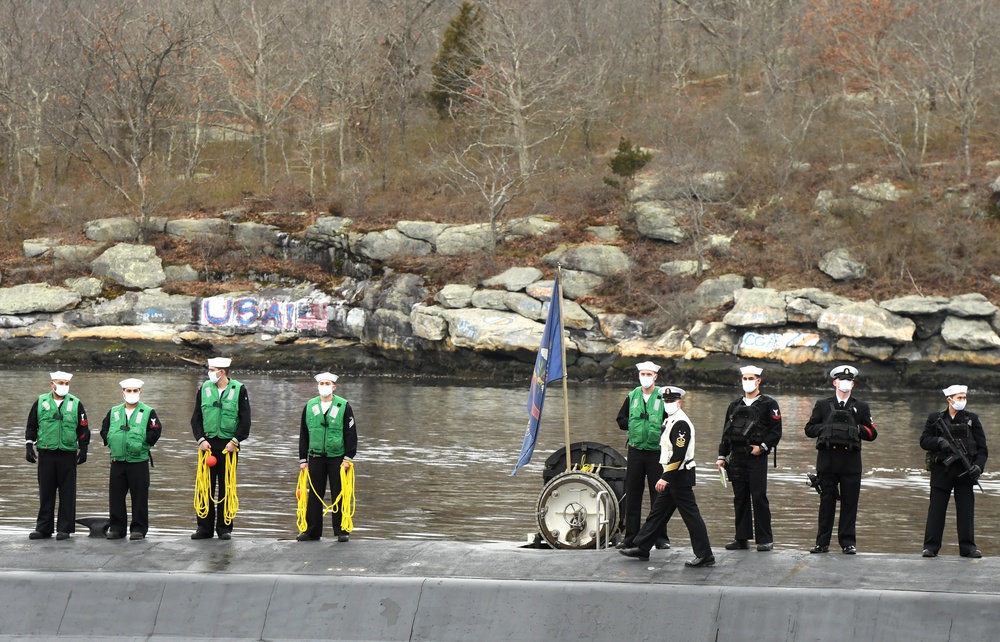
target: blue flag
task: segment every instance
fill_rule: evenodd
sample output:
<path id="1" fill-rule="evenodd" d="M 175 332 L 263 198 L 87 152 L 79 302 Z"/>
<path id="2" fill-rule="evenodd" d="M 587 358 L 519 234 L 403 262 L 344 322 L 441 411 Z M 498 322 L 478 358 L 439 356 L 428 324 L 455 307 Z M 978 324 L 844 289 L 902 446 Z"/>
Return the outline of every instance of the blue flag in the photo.
<path id="1" fill-rule="evenodd" d="M 557 272 L 550 299 L 548 313 L 531 381 L 527 406 L 529 417 L 519 458 L 511 475 L 515 475 L 520 468 L 528 463 L 531 459 L 537 438 L 547 384 L 563 378 L 561 322 L 560 317 L 561 303 L 559 299 L 559 278 Z"/>

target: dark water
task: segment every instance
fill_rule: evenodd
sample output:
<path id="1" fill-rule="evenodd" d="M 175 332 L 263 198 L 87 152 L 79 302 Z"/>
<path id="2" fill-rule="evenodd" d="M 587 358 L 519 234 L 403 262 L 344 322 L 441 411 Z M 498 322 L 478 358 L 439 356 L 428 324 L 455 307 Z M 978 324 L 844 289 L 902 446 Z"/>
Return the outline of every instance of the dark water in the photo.
<path id="1" fill-rule="evenodd" d="M 514 477 L 508 477 L 518 454 L 526 420 L 527 383 L 513 387 L 482 387 L 440 382 L 344 377 L 337 391 L 351 401 L 359 426 L 356 537 L 484 542 L 523 541 L 537 530 L 535 510 L 542 484 L 542 465 L 547 455 L 564 445 L 561 385 L 551 386 L 534 460 Z M 107 515 L 108 456 L 97 434 L 107 409 L 120 401 L 119 379 L 134 375 L 146 380 L 143 400 L 155 408 L 166 428 L 154 451 L 150 507 L 150 537 L 185 534 L 194 529 L 193 496 L 196 450 L 190 427 L 193 398 L 204 373 L 167 371 L 144 373 L 76 373 L 71 391 L 84 402 L 95 434 L 89 459 L 80 469 L 77 517 Z M 878 441 L 865 445 L 863 487 L 858 522 L 860 551 L 915 553 L 921 551 L 929 480 L 917 441 L 927 413 L 943 407 L 943 396 L 924 393 L 869 394 L 861 387 L 855 394 L 870 403 L 879 433 Z M 240 507 L 236 520 L 236 536 L 294 537 L 298 429 L 302 406 L 316 391 L 312 378 L 302 375 L 233 374 L 247 385 L 253 409 L 253 429 L 241 453 L 238 483 Z M 814 444 L 801 433 L 815 400 L 829 391 L 817 390 L 809 393 L 769 391 L 781 404 L 786 433 L 778 452 L 778 468 L 770 470 L 769 489 L 777 548 L 807 548 L 814 542 L 818 495 L 805 484 L 805 473 L 814 470 Z M 0 372 L 4 393 L 0 409 L 0 532 L 25 534 L 32 529 L 37 510 L 36 468 L 23 460 L 23 427 L 32 401 L 48 387 L 48 372 L 8 370 Z M 699 483 L 695 492 L 717 549 L 733 537 L 732 491 L 721 486 L 713 464 L 726 405 L 738 392 L 734 390 L 690 390 L 684 406 L 696 425 Z M 569 385 L 572 440 L 602 442 L 624 451 L 624 435 L 613 420 L 628 388 L 623 385 Z M 982 480 L 986 495 L 977 492 L 977 542 L 987 555 L 1000 553 L 1000 484 L 989 463 Z M 968 409 L 980 414 L 991 446 L 1000 454 L 1000 399 L 972 393 Z M 946 525 L 944 554 L 957 553 L 953 514 Z M 678 518 L 669 525 L 676 545 L 688 546 L 682 522 Z"/>

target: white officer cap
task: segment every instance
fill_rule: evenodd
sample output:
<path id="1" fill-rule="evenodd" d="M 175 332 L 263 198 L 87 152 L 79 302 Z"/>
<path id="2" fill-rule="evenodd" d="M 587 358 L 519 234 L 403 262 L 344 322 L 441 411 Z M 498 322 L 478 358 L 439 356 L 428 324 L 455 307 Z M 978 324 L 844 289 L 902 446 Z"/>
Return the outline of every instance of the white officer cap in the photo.
<path id="1" fill-rule="evenodd" d="M 338 376 L 334 374 L 328 372 L 324 372 L 314 376 L 314 379 L 318 382 L 323 382 L 325 381 L 334 383 L 338 380 Z"/>
<path id="2" fill-rule="evenodd" d="M 968 386 L 960 385 L 953 385 L 941 390 L 947 398 L 948 397 L 961 393 L 967 393 L 968 389 Z"/>
<path id="3" fill-rule="evenodd" d="M 829 372 L 832 379 L 843 379 L 852 380 L 857 376 L 859 372 L 857 368 L 847 365 L 839 365 Z"/>
<path id="4" fill-rule="evenodd" d="M 649 361 L 639 363 L 635 365 L 638 371 L 651 371 L 656 373 L 660 370 L 660 366 L 659 366 L 654 363 Z"/>
<path id="5" fill-rule="evenodd" d="M 673 401 L 678 400 L 686 394 L 686 391 L 678 387 L 668 385 L 659 388 L 659 391 L 664 400 Z"/>
<path id="6" fill-rule="evenodd" d="M 72 379 L 73 375 L 70 373 L 62 371 L 50 372 L 50 380 L 54 381 L 61 380 L 69 381 Z"/>
<path id="7" fill-rule="evenodd" d="M 144 383 L 142 380 L 135 378 L 128 378 L 120 381 L 120 385 L 122 389 L 131 388 L 139 388 L 141 389 Z"/>
<path id="8" fill-rule="evenodd" d="M 750 365 L 739 368 L 742 375 L 751 375 L 760 376 L 762 373 L 762 368 L 755 366 Z"/>
<path id="9" fill-rule="evenodd" d="M 208 367 L 212 367 L 224 369 L 228 368 L 231 364 L 232 360 L 230 358 L 220 357 L 215 357 L 207 360 Z"/>

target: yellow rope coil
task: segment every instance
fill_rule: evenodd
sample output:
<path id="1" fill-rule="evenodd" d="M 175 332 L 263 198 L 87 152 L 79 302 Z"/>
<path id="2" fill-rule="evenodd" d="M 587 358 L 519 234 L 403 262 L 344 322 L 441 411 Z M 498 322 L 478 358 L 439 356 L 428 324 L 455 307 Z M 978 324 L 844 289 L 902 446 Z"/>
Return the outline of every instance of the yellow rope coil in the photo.
<path id="1" fill-rule="evenodd" d="M 218 500 L 213 497 L 211 491 L 211 486 L 210 468 L 207 464 L 207 458 L 211 455 L 210 451 L 199 450 L 199 458 L 196 473 L 196 479 L 194 495 L 194 508 L 197 517 L 204 518 L 208 517 L 210 502 L 217 505 L 225 502 L 223 518 L 226 525 L 231 524 L 237 512 L 239 505 L 236 482 L 236 455 L 236 451 L 225 451 L 226 461 L 225 496 Z"/>
<path id="2" fill-rule="evenodd" d="M 341 528 L 348 533 L 353 532 L 353 517 L 356 506 L 354 466 L 352 462 L 346 470 L 341 466 L 339 471 L 341 484 L 341 491 L 331 504 L 326 504 L 315 488 L 308 472 L 308 468 L 300 470 L 296 492 L 297 499 L 296 522 L 299 533 L 303 533 L 308 527 L 306 519 L 306 510 L 308 495 L 310 491 L 324 507 L 322 518 L 329 513 L 341 512 Z"/>

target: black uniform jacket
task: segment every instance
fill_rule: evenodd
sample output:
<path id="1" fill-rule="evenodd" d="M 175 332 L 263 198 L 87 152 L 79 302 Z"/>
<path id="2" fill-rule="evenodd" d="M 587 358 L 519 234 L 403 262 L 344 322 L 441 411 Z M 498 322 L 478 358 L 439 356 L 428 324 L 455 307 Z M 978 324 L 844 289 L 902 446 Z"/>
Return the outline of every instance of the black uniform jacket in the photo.
<path id="1" fill-rule="evenodd" d="M 776 400 L 764 394 L 759 394 L 751 406 L 759 412 L 759 421 L 762 427 L 762 433 L 759 439 L 750 439 L 750 445 L 759 445 L 764 451 L 761 456 L 765 456 L 776 447 L 782 436 L 782 425 L 780 409 Z M 720 457 L 726 457 L 732 455 L 742 455 L 746 453 L 734 452 L 730 438 L 726 431 L 730 419 L 737 408 L 745 404 L 742 396 L 730 403 L 725 414 L 722 439 L 719 446 L 718 453 Z"/>
<path id="2" fill-rule="evenodd" d="M 831 449 L 824 448 L 817 451 L 817 472 L 839 474 L 860 474 L 862 471 L 861 450 Z M 877 433 L 868 404 L 851 396 L 844 407 L 853 414 L 859 430 L 859 435 L 862 441 L 875 441 Z M 819 437 L 821 428 L 832 412 L 831 403 L 835 405 L 840 401 L 834 395 L 817 401 L 804 430 L 806 435 L 811 438 Z"/>
<path id="3" fill-rule="evenodd" d="M 959 458 L 947 467 L 941 462 L 931 460 L 931 487 L 949 489 L 958 484 L 965 484 L 972 485 L 973 482 L 966 473 L 966 468 Z M 970 459 L 972 464 L 979 466 L 981 470 L 985 470 L 988 454 L 985 432 L 977 414 L 961 410 L 950 423 L 966 424 L 971 420 L 970 432 L 976 444 L 976 455 Z M 920 440 L 921 448 L 932 453 L 942 452 L 939 437 L 947 437 L 938 423 L 938 418 L 947 415 L 946 411 L 930 413 L 925 424 Z"/>

